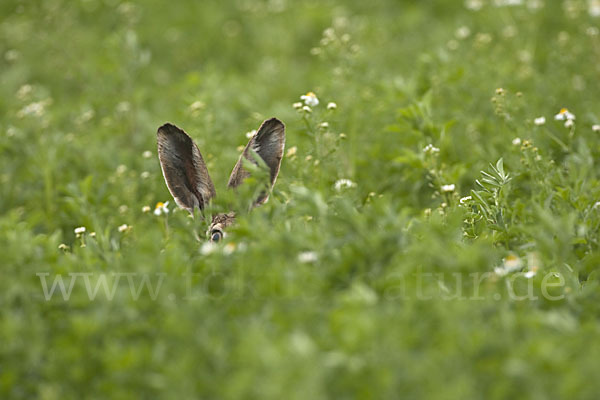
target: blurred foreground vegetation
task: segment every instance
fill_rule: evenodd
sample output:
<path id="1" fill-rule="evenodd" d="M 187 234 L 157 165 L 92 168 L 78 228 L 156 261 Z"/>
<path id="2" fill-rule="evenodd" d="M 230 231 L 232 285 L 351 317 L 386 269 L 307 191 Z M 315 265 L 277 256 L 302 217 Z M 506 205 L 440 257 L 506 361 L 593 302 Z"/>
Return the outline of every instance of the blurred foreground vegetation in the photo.
<path id="1" fill-rule="evenodd" d="M 600 101 L 600 3 L 594 0 L 340 1 L 240 0 L 228 2 L 193 1 L 179 2 L 100 0 L 1 1 L 0 8 L 0 324 L 0 399 L 162 398 L 169 399 L 416 399 L 594 399 L 600 391 L 598 373 L 600 321 L 599 255 L 600 199 Z M 186 130 L 201 148 L 219 195 L 210 212 L 237 209 L 238 223 L 216 248 L 198 242 L 208 224 L 176 209 L 162 177 L 156 154 L 155 129 L 168 120 Z M 235 195 L 224 188 L 248 132 L 273 115 L 287 126 L 286 156 L 270 202 L 246 214 L 252 183 Z M 320 103 L 307 109 L 299 96 L 313 91 Z M 155 204 L 168 201 L 169 214 L 154 215 Z"/>

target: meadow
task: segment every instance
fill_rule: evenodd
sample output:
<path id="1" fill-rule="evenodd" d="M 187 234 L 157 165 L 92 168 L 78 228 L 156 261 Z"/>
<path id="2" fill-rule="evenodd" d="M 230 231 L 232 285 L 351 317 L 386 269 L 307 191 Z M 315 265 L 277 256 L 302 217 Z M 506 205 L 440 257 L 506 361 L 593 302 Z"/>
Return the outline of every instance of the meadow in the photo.
<path id="1" fill-rule="evenodd" d="M 2 0 L 0 10 L 0 399 L 596 399 L 600 391 L 600 252 L 600 97 L 600 3 L 596 0 L 372 0 L 238 0 L 232 1 Z M 168 121 L 186 130 L 199 146 L 218 193 L 207 214 L 235 209 L 238 219 L 222 243 L 206 244 L 203 237 L 209 222 L 177 208 L 163 180 L 156 149 L 156 128 Z M 247 212 L 261 181 L 260 169 L 237 192 L 226 188 L 227 179 L 253 129 L 272 116 L 286 124 L 286 146 L 279 176 L 268 203 Z"/>

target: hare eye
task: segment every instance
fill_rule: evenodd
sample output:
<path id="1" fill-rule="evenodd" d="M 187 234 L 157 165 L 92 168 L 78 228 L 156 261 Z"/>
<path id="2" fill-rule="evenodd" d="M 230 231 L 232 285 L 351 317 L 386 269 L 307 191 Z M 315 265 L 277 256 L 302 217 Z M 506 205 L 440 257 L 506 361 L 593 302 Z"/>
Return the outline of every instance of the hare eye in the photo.
<path id="1" fill-rule="evenodd" d="M 222 233 L 218 231 L 216 231 L 212 233 L 211 237 L 211 241 L 216 242 L 220 241 L 222 238 Z"/>

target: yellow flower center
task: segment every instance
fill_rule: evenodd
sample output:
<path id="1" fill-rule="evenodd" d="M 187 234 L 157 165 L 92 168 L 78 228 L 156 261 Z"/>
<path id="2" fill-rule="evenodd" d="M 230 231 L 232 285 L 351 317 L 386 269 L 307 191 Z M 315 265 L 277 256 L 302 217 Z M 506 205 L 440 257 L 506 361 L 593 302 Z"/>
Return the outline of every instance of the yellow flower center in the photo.
<path id="1" fill-rule="evenodd" d="M 158 202 L 155 207 L 155 209 L 156 209 L 160 208 L 164 206 L 164 203 L 162 202 Z"/>
<path id="2" fill-rule="evenodd" d="M 306 96 L 311 97 L 316 97 L 316 95 L 312 92 L 308 92 L 306 95 Z"/>
<path id="3" fill-rule="evenodd" d="M 560 114 L 564 114 L 568 112 L 568 109 L 564 108 L 561 108 L 560 112 L 558 113 Z"/>

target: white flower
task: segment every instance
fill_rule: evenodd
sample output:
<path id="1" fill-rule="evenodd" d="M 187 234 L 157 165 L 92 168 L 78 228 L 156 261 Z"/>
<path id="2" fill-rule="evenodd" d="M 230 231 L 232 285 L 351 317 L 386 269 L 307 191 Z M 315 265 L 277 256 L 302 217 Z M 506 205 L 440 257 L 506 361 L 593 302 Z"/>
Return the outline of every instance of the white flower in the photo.
<path id="1" fill-rule="evenodd" d="M 430 155 L 436 154 L 440 152 L 440 149 L 436 147 L 435 148 L 432 144 L 428 144 L 423 150 L 426 154 L 432 154 Z"/>
<path id="2" fill-rule="evenodd" d="M 143 158 L 146 158 L 147 159 L 152 157 L 152 152 L 148 150 L 147 150 L 142 153 Z"/>
<path id="3" fill-rule="evenodd" d="M 513 254 L 511 254 L 504 259 L 504 268 L 510 272 L 515 271 L 521 268 L 522 266 L 522 260 L 517 256 Z"/>
<path id="4" fill-rule="evenodd" d="M 229 242 L 224 246 L 222 251 L 224 255 L 230 255 L 235 251 L 236 247 L 235 243 Z"/>
<path id="5" fill-rule="evenodd" d="M 472 200 L 472 196 L 465 196 L 467 197 L 463 197 L 459 200 L 460 204 L 464 204 L 468 201 Z"/>
<path id="6" fill-rule="evenodd" d="M 521 5 L 523 4 L 523 0 L 495 0 L 495 4 L 497 7 L 510 6 L 514 6 Z"/>
<path id="7" fill-rule="evenodd" d="M 86 228 L 82 226 L 80 227 L 78 227 L 74 229 L 74 233 L 77 235 L 80 235 L 86 232 Z"/>
<path id="8" fill-rule="evenodd" d="M 600 15 L 600 1 L 596 0 L 590 0 L 589 2 L 588 11 L 589 15 L 593 17 L 599 17 Z"/>
<path id="9" fill-rule="evenodd" d="M 298 261 L 301 263 L 312 263 L 317 261 L 318 260 L 318 256 L 316 252 L 312 251 L 306 251 L 298 254 Z"/>
<path id="10" fill-rule="evenodd" d="M 143 206 L 142 208 L 142 212 L 145 213 L 146 213 L 151 211 L 151 207 L 146 205 L 147 206 Z"/>
<path id="11" fill-rule="evenodd" d="M 538 126 L 544 125 L 546 122 L 546 120 L 544 116 L 539 117 L 534 119 L 534 124 Z"/>
<path id="12" fill-rule="evenodd" d="M 526 272 L 525 271 L 524 276 L 529 279 L 535 276 L 536 275 L 536 271 L 535 270 L 531 270 Z"/>
<path id="13" fill-rule="evenodd" d="M 319 101 L 314 92 L 309 92 L 305 95 L 300 96 L 301 100 L 303 100 L 306 105 L 312 107 L 316 107 L 319 103 Z"/>
<path id="14" fill-rule="evenodd" d="M 442 192 L 454 192 L 455 188 L 455 184 L 445 184 L 447 185 L 442 185 L 441 188 Z"/>
<path id="15" fill-rule="evenodd" d="M 127 231 L 131 228 L 126 224 L 122 224 L 122 225 L 118 227 L 118 231 L 122 233 Z"/>
<path id="16" fill-rule="evenodd" d="M 296 102 L 294 103 L 293 104 L 293 108 L 298 109 L 302 108 L 303 104 L 300 102 Z"/>
<path id="17" fill-rule="evenodd" d="M 592 126 L 592 130 L 595 132 L 600 132 L 600 124 L 596 124 Z"/>
<path id="18" fill-rule="evenodd" d="M 559 113 L 554 116 L 554 119 L 557 120 L 574 120 L 576 119 L 575 115 L 570 112 L 569 111 L 568 109 L 564 108 L 562 108 L 559 112 Z"/>
<path id="19" fill-rule="evenodd" d="M 146 171 L 143 171 L 140 175 L 141 178 L 144 179 L 148 179 L 150 176 L 150 172 Z"/>
<path id="20" fill-rule="evenodd" d="M 208 255 L 212 253 L 216 250 L 218 246 L 215 242 L 209 241 L 208 241 L 204 243 L 203 244 L 200 249 L 200 253 L 203 255 Z"/>
<path id="21" fill-rule="evenodd" d="M 130 111 L 131 107 L 130 103 L 126 101 L 121 101 L 123 102 L 119 102 L 116 107 L 117 112 L 124 113 Z"/>
<path id="22" fill-rule="evenodd" d="M 340 179 L 335 182 L 334 187 L 336 191 L 340 191 L 343 189 L 348 188 L 352 188 L 356 186 L 356 183 L 348 179 Z"/>
<path id="23" fill-rule="evenodd" d="M 194 101 L 189 107 L 191 111 L 198 111 L 204 108 L 205 107 L 205 103 L 201 101 L 197 100 L 199 101 Z"/>
<path id="24" fill-rule="evenodd" d="M 466 0 L 465 3 L 465 7 L 470 10 L 474 11 L 478 11 L 479 10 L 483 7 L 483 3 L 482 0 Z"/>
<path id="25" fill-rule="evenodd" d="M 297 151 L 297 147 L 296 146 L 292 146 L 294 147 L 289 148 L 286 153 L 286 157 L 291 157 L 295 155 L 296 155 Z"/>
<path id="26" fill-rule="evenodd" d="M 566 120 L 564 126 L 567 128 L 569 128 L 573 126 L 574 125 L 574 121 L 572 119 L 568 119 L 567 122 Z"/>
<path id="27" fill-rule="evenodd" d="M 303 105 L 302 110 L 308 113 L 312 112 L 312 109 L 308 106 L 304 106 Z"/>
<path id="28" fill-rule="evenodd" d="M 328 122 L 323 122 L 319 124 L 319 127 L 325 129 L 327 129 L 329 126 Z"/>
<path id="29" fill-rule="evenodd" d="M 45 113 L 45 108 L 49 101 L 44 101 L 34 102 L 25 106 L 17 112 L 17 117 L 22 118 L 26 116 L 31 115 L 39 117 Z"/>
<path id="30" fill-rule="evenodd" d="M 91 232 L 89 235 L 90 237 L 95 238 L 96 236 L 96 232 Z"/>
<path id="31" fill-rule="evenodd" d="M 22 85 L 17 92 L 17 97 L 22 100 L 29 96 L 32 93 L 33 89 L 32 85 L 28 84 L 24 84 L 26 85 Z"/>
<path id="32" fill-rule="evenodd" d="M 163 214 L 168 214 L 169 212 L 168 206 L 169 202 L 170 201 L 168 201 L 164 203 L 162 202 L 158 202 L 155 207 L 154 214 L 154 215 L 159 216 Z"/>
<path id="33" fill-rule="evenodd" d="M 464 39 L 468 37 L 471 33 L 470 29 L 466 26 L 462 26 L 456 30 L 455 34 L 458 39 Z"/>
<path id="34" fill-rule="evenodd" d="M 503 265 L 499 267 L 494 267 L 494 272 L 499 276 L 503 276 L 507 274 L 521 269 L 523 265 L 522 260 L 517 256 L 513 254 L 509 254 L 503 261 Z"/>
<path id="35" fill-rule="evenodd" d="M 520 145 L 521 143 L 521 139 L 517 137 L 512 140 L 512 144 L 516 146 Z"/>
<path id="36" fill-rule="evenodd" d="M 252 130 L 250 131 L 245 134 L 246 138 L 250 139 L 251 138 L 258 132 L 256 130 Z"/>
<path id="37" fill-rule="evenodd" d="M 337 108 L 337 104 L 334 102 L 329 102 L 327 105 L 327 109 L 330 110 L 336 109 Z"/>

